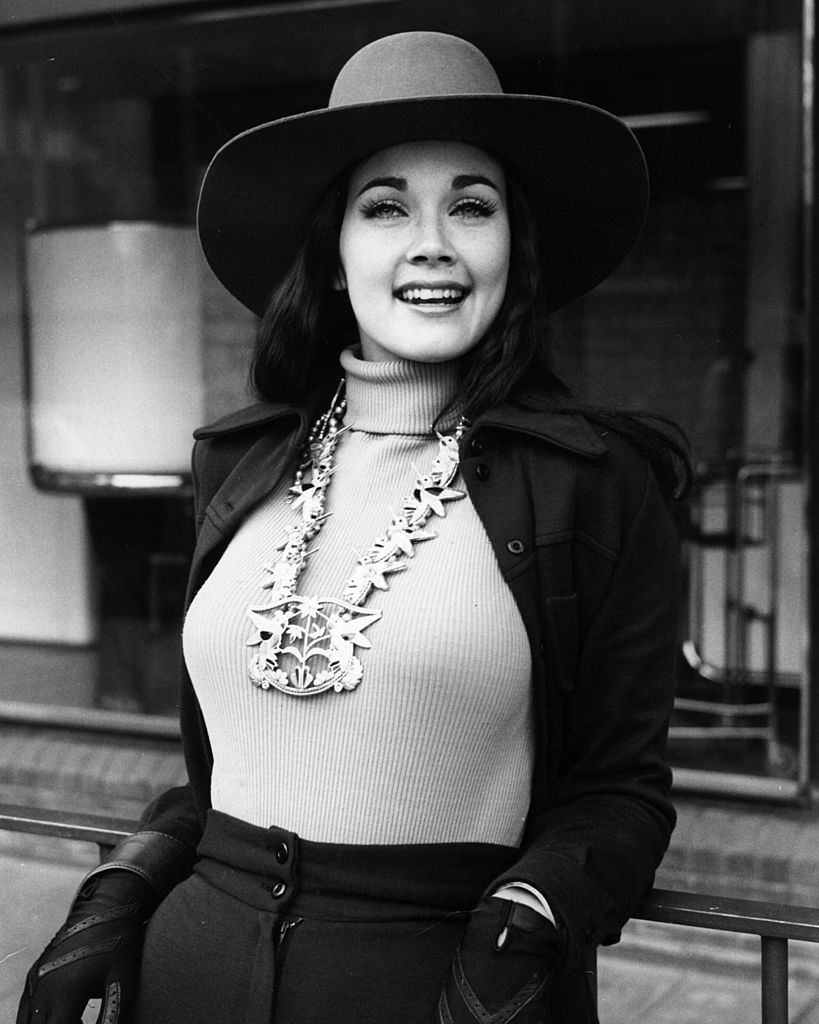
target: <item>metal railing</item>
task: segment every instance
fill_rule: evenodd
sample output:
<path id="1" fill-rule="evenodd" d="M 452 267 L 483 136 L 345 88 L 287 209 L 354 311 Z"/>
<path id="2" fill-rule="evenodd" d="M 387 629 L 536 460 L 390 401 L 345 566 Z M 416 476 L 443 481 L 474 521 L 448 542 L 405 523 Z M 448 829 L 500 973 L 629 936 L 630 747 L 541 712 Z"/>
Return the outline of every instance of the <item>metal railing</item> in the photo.
<path id="1" fill-rule="evenodd" d="M 654 889 L 632 917 L 638 920 L 760 936 L 761 982 L 761 1024 L 788 1024 L 788 980 L 789 940 L 819 942 L 819 909 L 659 889 Z"/>
<path id="2" fill-rule="evenodd" d="M 761 1024 L 788 1024 L 788 1000 L 789 940 L 819 943 L 819 909 L 685 892 L 654 889 L 633 914 L 636 920 L 759 936 L 761 972 Z M 0 829 L 87 842 L 97 845 L 102 855 L 135 830 L 137 824 L 131 820 L 0 804 Z M 588 968 L 596 975 L 595 965 L 591 963 Z"/>
<path id="3" fill-rule="evenodd" d="M 673 721 L 669 736 L 676 742 L 712 740 L 722 745 L 736 740 L 744 750 L 749 739 L 761 743 L 765 753 L 764 774 L 748 773 L 742 789 L 768 799 L 801 800 L 810 784 L 810 692 L 807 669 L 797 637 L 805 610 L 802 605 L 808 542 L 804 524 L 805 472 L 787 453 L 754 454 L 734 452 L 724 461 L 698 466 L 698 483 L 688 507 L 690 512 L 685 545 L 688 581 L 687 637 L 681 649 L 688 670 L 680 681 L 698 679 L 700 685 L 678 693 L 674 707 L 681 717 Z M 708 792 L 711 772 L 690 767 L 679 775 L 695 783 L 694 787 Z M 796 723 L 782 721 L 784 701 L 797 699 Z M 784 782 L 772 796 L 771 777 Z"/>

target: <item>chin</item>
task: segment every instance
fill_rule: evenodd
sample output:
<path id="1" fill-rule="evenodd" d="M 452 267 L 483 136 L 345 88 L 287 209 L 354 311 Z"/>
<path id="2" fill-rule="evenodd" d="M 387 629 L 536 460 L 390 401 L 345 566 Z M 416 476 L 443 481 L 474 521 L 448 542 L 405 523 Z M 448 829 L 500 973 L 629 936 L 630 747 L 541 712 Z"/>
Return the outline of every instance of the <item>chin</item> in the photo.
<path id="1" fill-rule="evenodd" d="M 433 363 L 446 362 L 456 360 L 466 353 L 460 350 L 455 352 L 444 352 L 438 351 L 415 357 L 417 361 Z"/>
<path id="2" fill-rule="evenodd" d="M 418 340 L 414 338 L 414 344 L 404 346 L 405 358 L 415 361 L 426 362 L 447 362 L 459 359 L 475 348 L 478 343 L 478 339 L 473 340 L 459 339 L 455 340 L 451 339 L 436 340 L 431 338 Z"/>
<path id="3" fill-rule="evenodd" d="M 364 346 L 364 352 L 370 352 L 365 357 L 381 361 L 402 360 L 425 363 L 438 363 L 449 362 L 460 358 L 476 347 L 478 340 L 447 337 L 437 339 L 433 336 L 423 336 L 425 332 L 414 330 L 409 337 L 393 339 L 391 343 L 376 341 L 374 347 Z"/>

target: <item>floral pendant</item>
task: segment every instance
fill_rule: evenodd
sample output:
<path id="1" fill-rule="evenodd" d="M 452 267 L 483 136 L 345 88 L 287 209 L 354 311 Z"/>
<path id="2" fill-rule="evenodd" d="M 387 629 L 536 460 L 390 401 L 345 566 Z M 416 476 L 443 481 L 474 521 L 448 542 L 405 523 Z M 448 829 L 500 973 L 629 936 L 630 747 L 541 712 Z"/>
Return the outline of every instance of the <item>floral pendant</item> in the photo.
<path id="1" fill-rule="evenodd" d="M 370 648 L 371 644 L 362 634 L 365 629 L 380 618 L 382 613 L 376 610 L 365 610 L 351 603 L 336 599 L 323 600 L 295 595 L 252 610 L 247 613 L 257 628 L 247 645 L 258 648 L 249 663 L 249 675 L 252 682 L 262 690 L 273 688 L 292 695 L 300 696 L 317 694 L 331 689 L 337 692 L 354 689 L 361 680 L 363 672 L 361 663 L 354 653 L 356 647 Z M 293 656 L 297 665 L 288 673 L 279 667 L 279 657 L 284 654 Z"/>

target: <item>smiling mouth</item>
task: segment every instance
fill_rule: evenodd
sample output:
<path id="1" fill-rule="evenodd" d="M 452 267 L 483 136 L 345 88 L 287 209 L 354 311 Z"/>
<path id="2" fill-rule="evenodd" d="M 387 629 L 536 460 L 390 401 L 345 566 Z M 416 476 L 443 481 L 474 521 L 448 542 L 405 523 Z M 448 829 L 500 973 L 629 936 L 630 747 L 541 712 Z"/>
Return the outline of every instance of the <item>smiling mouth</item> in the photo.
<path id="1" fill-rule="evenodd" d="M 414 286 L 398 289 L 394 294 L 399 300 L 415 306 L 434 305 L 438 306 L 445 305 L 454 306 L 466 299 L 469 289 L 458 286 L 434 287 L 422 287 Z"/>

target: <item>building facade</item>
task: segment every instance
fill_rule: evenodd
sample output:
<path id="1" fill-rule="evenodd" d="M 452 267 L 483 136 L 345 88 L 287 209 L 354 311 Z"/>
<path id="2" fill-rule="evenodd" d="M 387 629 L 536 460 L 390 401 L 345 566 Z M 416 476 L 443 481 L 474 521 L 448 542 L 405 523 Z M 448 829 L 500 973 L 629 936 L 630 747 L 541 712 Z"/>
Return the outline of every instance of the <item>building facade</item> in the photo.
<path id="1" fill-rule="evenodd" d="M 816 779 L 817 656 L 815 650 L 816 524 L 810 510 L 816 456 L 810 443 L 814 416 L 814 121 L 812 0 L 649 3 L 642 0 L 494 0 L 300 0 L 243 4 L 146 0 L 6 0 L 0 16 L 0 386 L 4 419 L 0 480 L 0 522 L 6 541 L 0 592 L 0 722 L 10 729 L 81 727 L 102 736 L 172 737 L 181 604 L 192 539 L 186 456 L 192 427 L 248 403 L 244 371 L 255 322 L 210 276 L 191 241 L 197 185 L 212 153 L 236 132 L 266 120 L 325 105 L 334 76 L 348 55 L 372 38 L 409 28 L 449 31 L 474 41 L 495 64 L 507 91 L 565 95 L 613 110 L 631 124 L 646 152 L 652 183 L 651 209 L 643 236 L 623 267 L 594 293 L 552 316 L 549 341 L 557 369 L 578 393 L 593 401 L 670 415 L 688 431 L 697 457 L 697 488 L 679 514 L 687 565 L 686 615 L 680 633 L 680 692 L 670 741 L 678 788 L 805 802 Z"/>

